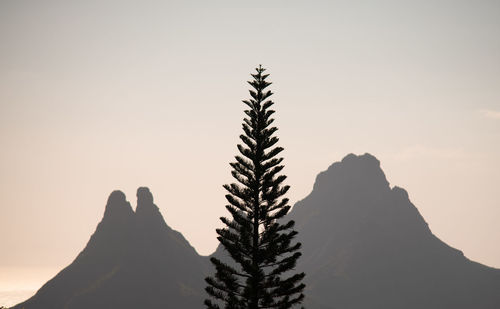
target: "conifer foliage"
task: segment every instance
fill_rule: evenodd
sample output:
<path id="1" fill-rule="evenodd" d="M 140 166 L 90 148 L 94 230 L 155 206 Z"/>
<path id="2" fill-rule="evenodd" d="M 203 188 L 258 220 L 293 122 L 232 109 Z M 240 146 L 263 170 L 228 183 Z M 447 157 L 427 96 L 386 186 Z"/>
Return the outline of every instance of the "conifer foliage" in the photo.
<path id="1" fill-rule="evenodd" d="M 220 217 L 226 227 L 216 230 L 218 239 L 232 260 L 228 264 L 216 258 L 210 259 L 216 270 L 214 277 L 206 277 L 207 286 L 206 290 L 210 297 L 204 302 L 208 309 L 248 309 L 269 308 L 286 309 L 302 303 L 304 296 L 302 292 L 305 286 L 302 282 L 305 274 L 292 272 L 301 254 L 299 250 L 302 244 L 292 242 L 296 234 L 293 221 L 285 221 L 284 217 L 289 211 L 288 199 L 284 197 L 290 186 L 282 185 L 287 176 L 281 174 L 283 158 L 276 158 L 283 148 L 276 146 L 279 139 L 275 135 L 277 128 L 272 126 L 274 110 L 270 108 L 274 104 L 269 98 L 273 93 L 266 88 L 272 84 L 266 80 L 269 74 L 264 74 L 265 69 L 259 66 L 249 82 L 253 89 L 249 90 L 251 98 L 243 101 L 248 107 L 242 126 L 244 134 L 240 135 L 242 144 L 237 145 L 240 154 L 235 157 L 236 162 L 231 163 L 232 175 L 237 182 L 223 186 L 227 191 L 226 199 L 229 203 L 226 207 L 232 218 Z"/>

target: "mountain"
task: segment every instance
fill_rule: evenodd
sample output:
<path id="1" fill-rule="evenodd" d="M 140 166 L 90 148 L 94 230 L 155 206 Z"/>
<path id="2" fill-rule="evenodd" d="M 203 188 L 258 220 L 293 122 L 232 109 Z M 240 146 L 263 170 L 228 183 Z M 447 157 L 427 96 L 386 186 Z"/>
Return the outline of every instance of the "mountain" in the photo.
<path id="1" fill-rule="evenodd" d="M 447 245 L 436 237 L 409 198 L 406 190 L 396 187 L 391 188 L 376 158 L 368 154 L 358 156 L 351 154 L 318 175 L 312 191 L 306 198 L 295 204 L 288 218 L 296 221 L 296 228 L 299 232 L 298 239 L 303 245 L 303 255 L 299 262 L 299 270 L 306 272 L 307 296 L 310 301 L 308 308 L 331 308 L 438 309 L 453 308 L 500 309 L 500 270 L 487 267 L 469 260 L 461 252 Z"/>
<path id="2" fill-rule="evenodd" d="M 136 308 L 200 308 L 203 301 L 204 271 L 207 267 L 207 259 L 199 256 L 182 235 L 168 227 L 153 201 L 153 197 L 148 188 L 139 188 L 137 192 L 137 207 L 135 213 L 121 191 L 114 191 L 109 197 L 102 220 L 85 248 L 72 263 L 44 285 L 33 297 L 12 308 L 41 309 Z"/>
<path id="3" fill-rule="evenodd" d="M 298 237 L 304 248 L 296 270 L 306 272 L 306 309 L 357 309 L 362 308 L 379 309 L 500 309 L 500 271 L 471 261 L 460 252 L 441 241 L 433 234 L 404 189 L 390 186 L 376 158 L 368 154 L 358 156 L 351 154 L 318 175 L 311 193 L 293 207 L 288 218 L 295 220 Z M 14 307 L 16 309 L 104 309 L 171 308 L 194 309 L 203 307 L 205 274 L 214 272 L 206 257 L 199 256 L 182 235 L 168 227 L 153 201 L 153 197 L 147 188 L 139 188 L 137 192 L 137 207 L 135 213 L 121 191 L 114 191 L 109 197 L 103 218 L 87 245 L 74 262 L 45 284 L 32 298 Z M 225 251 L 220 246 L 213 255 L 224 259 Z"/>

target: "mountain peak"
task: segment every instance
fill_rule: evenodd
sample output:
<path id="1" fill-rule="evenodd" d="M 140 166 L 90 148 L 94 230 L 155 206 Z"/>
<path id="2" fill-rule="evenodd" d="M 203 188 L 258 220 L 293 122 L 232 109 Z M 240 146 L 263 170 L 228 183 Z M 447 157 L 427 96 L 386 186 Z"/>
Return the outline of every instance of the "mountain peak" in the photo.
<path id="1" fill-rule="evenodd" d="M 344 157 L 340 162 L 336 162 L 329 166 L 327 170 L 320 173 L 317 177 L 314 186 L 314 190 L 329 190 L 332 188 L 343 190 L 347 188 L 356 188 L 360 190 L 368 188 L 375 189 L 382 189 L 389 190 L 389 183 L 387 180 L 385 175 L 380 166 L 380 161 L 375 157 L 368 153 L 361 155 L 356 155 L 351 153 Z"/>
<path id="2" fill-rule="evenodd" d="M 136 215 L 140 218 L 149 220 L 153 220 L 157 222 L 162 225 L 164 225 L 164 221 L 158 207 L 154 203 L 154 199 L 152 194 L 149 189 L 150 188 L 144 187 L 139 187 L 136 194 L 137 198 L 137 202 Z"/>
<path id="3" fill-rule="evenodd" d="M 342 163 L 349 164 L 357 164 L 361 161 L 373 166 L 373 167 L 380 168 L 380 162 L 376 157 L 369 153 L 365 153 L 361 155 L 357 155 L 353 153 L 351 153 L 347 155 L 341 160 Z"/>
<path id="4" fill-rule="evenodd" d="M 125 195 L 122 191 L 118 190 L 114 190 L 110 195 L 108 198 L 108 204 L 111 202 L 119 202 L 127 200 Z"/>
<path id="5" fill-rule="evenodd" d="M 139 187 L 137 191 L 137 198 L 139 203 L 139 201 L 142 203 L 149 203 L 147 204 L 153 203 L 153 196 L 148 187 Z"/>
<path id="6" fill-rule="evenodd" d="M 111 193 L 109 197 L 106 205 L 104 214 L 103 221 L 121 221 L 129 217 L 133 216 L 133 211 L 130 203 L 126 200 L 126 196 L 121 190 L 116 190 Z"/>

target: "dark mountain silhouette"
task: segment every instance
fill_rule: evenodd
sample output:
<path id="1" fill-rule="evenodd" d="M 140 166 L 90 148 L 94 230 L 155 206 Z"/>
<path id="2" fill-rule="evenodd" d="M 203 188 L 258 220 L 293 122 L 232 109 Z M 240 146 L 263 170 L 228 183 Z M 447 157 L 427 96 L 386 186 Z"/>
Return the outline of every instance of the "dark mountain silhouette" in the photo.
<path id="1" fill-rule="evenodd" d="M 376 158 L 368 154 L 357 156 L 350 154 L 318 175 L 311 194 L 295 205 L 289 216 L 297 222 L 298 237 L 304 247 L 299 269 L 306 272 L 307 296 L 310 300 L 309 308 L 361 308 L 408 309 L 481 308 L 500 309 L 500 270 L 487 267 L 469 260 L 460 251 L 450 247 L 433 235 L 428 226 L 416 208 L 410 201 L 406 190 L 397 187 L 391 188 Z"/>
<path id="2" fill-rule="evenodd" d="M 147 188 L 139 188 L 137 192 L 137 208 L 135 213 L 121 191 L 114 191 L 109 197 L 103 218 L 84 250 L 77 257 L 74 262 L 49 281 L 31 298 L 13 308 L 59 309 L 100 308 L 199 308 L 203 301 L 203 270 L 206 266 L 206 260 L 198 255 L 181 234 L 167 226 L 157 207 L 153 202 L 153 197 Z"/>
<path id="3" fill-rule="evenodd" d="M 306 272 L 306 309 L 352 309 L 356 308 L 385 309 L 500 309 L 500 271 L 468 260 L 460 251 L 450 247 L 433 235 L 425 221 L 410 200 L 406 191 L 397 187 L 391 188 L 376 158 L 368 154 L 357 156 L 350 154 L 318 175 L 311 194 L 295 205 L 287 219 L 295 220 L 299 240 L 304 245 L 297 269 Z M 167 226 L 147 188 L 138 188 L 138 205 L 135 213 L 121 191 L 115 191 L 109 197 L 104 216 L 86 247 L 71 264 L 43 286 L 33 297 L 13 308 L 38 309 L 180 308 L 185 309 L 202 308 L 206 274 L 213 272 L 206 257 L 199 256 L 182 235 Z M 213 255 L 224 260 L 224 251 L 219 247 Z"/>

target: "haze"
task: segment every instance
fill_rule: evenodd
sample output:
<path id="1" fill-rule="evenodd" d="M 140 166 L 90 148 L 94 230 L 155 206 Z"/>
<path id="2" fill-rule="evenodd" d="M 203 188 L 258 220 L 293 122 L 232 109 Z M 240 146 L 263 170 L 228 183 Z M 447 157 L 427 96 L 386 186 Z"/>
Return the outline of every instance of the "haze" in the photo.
<path id="1" fill-rule="evenodd" d="M 183 233 L 200 254 L 212 254 L 217 244 L 214 229 L 219 226 L 218 216 L 225 215 L 223 184 L 232 181 L 228 164 L 235 155 L 248 85 L 249 74 L 259 63 L 267 67 L 275 94 L 277 124 L 293 203 L 310 193 L 316 174 L 349 153 L 371 153 L 379 159 L 390 183 L 405 188 L 436 236 L 462 251 L 469 259 L 500 268 L 500 203 L 498 197 L 500 172 L 500 5 L 495 1 L 137 1 L 0 1 L 0 249 L 0 288 L 34 289 L 30 278 L 40 269 L 40 284 L 50 278 L 46 269 L 53 269 L 52 274 L 72 261 L 88 240 L 102 216 L 106 200 L 111 190 L 122 189 L 134 206 L 137 186 L 149 186 L 168 224 Z"/>

